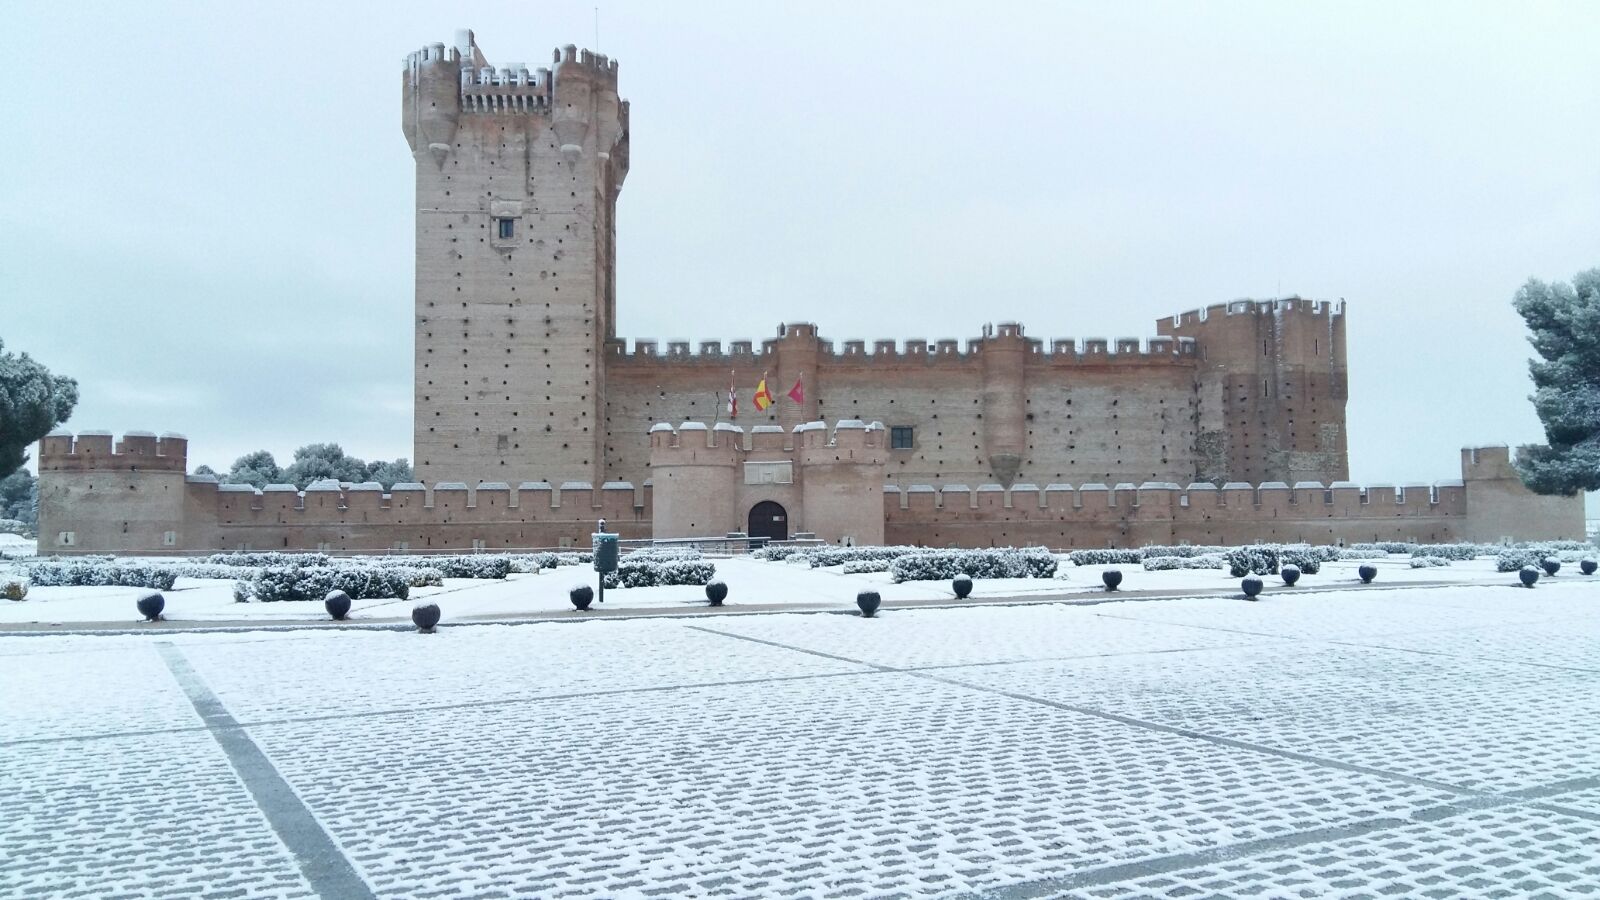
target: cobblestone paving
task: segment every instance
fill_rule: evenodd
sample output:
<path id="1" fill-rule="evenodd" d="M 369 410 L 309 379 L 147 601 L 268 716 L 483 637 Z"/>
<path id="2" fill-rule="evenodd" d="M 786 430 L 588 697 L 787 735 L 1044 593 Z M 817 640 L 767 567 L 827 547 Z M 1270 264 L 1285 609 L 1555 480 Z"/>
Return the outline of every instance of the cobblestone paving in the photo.
<path id="1" fill-rule="evenodd" d="M 348 897 L 330 872 L 341 869 L 380 897 L 907 897 L 1356 897 L 1593 896 L 1600 879 L 1600 586 L 1573 581 L 1528 592 L 1506 587 L 1284 596 L 1254 604 L 1213 599 L 1114 604 L 883 612 L 878 619 L 817 615 L 449 628 L 436 635 L 366 632 L 0 638 L 0 847 L 0 897 Z"/>

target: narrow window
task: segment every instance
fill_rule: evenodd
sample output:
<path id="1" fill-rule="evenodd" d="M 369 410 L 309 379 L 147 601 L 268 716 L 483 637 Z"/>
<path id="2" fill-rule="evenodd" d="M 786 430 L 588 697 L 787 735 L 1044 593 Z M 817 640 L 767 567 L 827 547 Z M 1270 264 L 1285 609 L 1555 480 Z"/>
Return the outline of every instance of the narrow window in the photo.
<path id="1" fill-rule="evenodd" d="M 497 218 L 498 238 L 504 240 L 509 240 L 514 238 L 514 220 L 511 218 Z"/>

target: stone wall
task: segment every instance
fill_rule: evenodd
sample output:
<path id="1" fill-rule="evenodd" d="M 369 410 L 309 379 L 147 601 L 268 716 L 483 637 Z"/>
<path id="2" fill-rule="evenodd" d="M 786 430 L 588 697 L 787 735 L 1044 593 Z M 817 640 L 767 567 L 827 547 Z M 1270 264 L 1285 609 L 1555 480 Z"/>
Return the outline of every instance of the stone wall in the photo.
<path id="1" fill-rule="evenodd" d="M 831 543 L 967 546 L 1043 545 L 1056 548 L 1135 547 L 1153 543 L 1240 544 L 1264 541 L 1335 543 L 1394 540 L 1427 542 L 1582 539 L 1583 498 L 1534 496 L 1517 480 L 1504 446 L 1462 451 L 1462 479 L 1405 486 L 1269 482 L 1260 484 L 1092 483 L 886 485 L 888 432 L 879 424 L 845 419 L 831 429 L 819 421 L 785 432 L 781 426 L 657 425 L 649 434 L 652 478 L 639 487 L 630 482 L 508 483 L 364 485 L 315 484 L 300 492 L 292 485 L 224 485 L 211 476 L 186 476 L 186 439 L 133 432 L 116 442 L 106 433 L 52 434 L 39 445 L 41 553 L 176 553 L 227 550 L 481 550 L 584 546 L 600 517 L 627 539 L 718 537 L 748 529 L 752 508 L 767 500 L 784 508 L 789 537 L 805 531 Z"/>

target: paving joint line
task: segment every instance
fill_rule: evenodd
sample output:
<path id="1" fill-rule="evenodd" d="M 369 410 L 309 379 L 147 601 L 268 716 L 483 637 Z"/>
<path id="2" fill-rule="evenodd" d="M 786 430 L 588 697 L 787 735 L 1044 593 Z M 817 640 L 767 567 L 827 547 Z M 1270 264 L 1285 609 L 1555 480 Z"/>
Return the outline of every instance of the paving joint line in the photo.
<path id="1" fill-rule="evenodd" d="M 176 645 L 169 642 L 158 642 L 156 649 L 212 735 L 263 816 L 289 852 L 308 885 L 324 900 L 374 900 L 374 894 L 344 853 L 263 752 L 202 679 Z"/>
<path id="2" fill-rule="evenodd" d="M 912 668 L 897 668 L 758 638 L 696 626 L 687 626 L 705 632 L 823 658 L 868 666 L 880 673 L 901 674 L 1111 721 L 1131 727 L 1172 734 L 1226 747 L 1305 762 L 1312 765 L 1409 783 L 1461 796 L 1459 801 L 1416 809 L 1405 817 L 1383 817 L 1277 836 L 1200 851 L 1086 870 L 1062 877 L 1007 886 L 961 896 L 1011 900 L 1051 896 L 1067 890 L 1147 877 L 1235 858 L 1255 856 L 1274 851 L 1359 836 L 1488 809 L 1519 805 L 1600 822 L 1600 816 L 1556 804 L 1530 801 L 1600 786 L 1600 776 L 1590 776 L 1506 792 L 1490 792 L 1252 743 L 1033 696 L 970 683 Z"/>
<path id="3" fill-rule="evenodd" d="M 1590 776 L 1505 792 L 1488 791 L 1327 758 L 1127 716 L 1103 710 L 972 683 L 914 668 L 897 668 L 758 638 L 706 628 L 698 629 L 711 633 L 829 659 L 869 666 L 879 672 L 906 675 L 1118 723 L 1131 727 L 1170 734 L 1238 750 L 1294 760 L 1321 767 L 1403 782 L 1461 796 L 1461 801 L 1418 810 L 1415 814 L 1442 817 L 1476 809 L 1518 804 L 1533 805 L 1529 801 L 1600 786 L 1600 776 Z M 1600 818 L 1574 810 L 1569 812 L 1588 818 Z"/>

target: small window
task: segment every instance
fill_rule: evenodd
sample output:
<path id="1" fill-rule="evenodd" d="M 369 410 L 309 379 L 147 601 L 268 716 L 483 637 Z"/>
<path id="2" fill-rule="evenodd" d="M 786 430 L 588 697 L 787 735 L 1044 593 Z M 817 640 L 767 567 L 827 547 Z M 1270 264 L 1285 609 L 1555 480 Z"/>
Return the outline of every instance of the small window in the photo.
<path id="1" fill-rule="evenodd" d="M 908 450 L 913 448 L 913 428 L 909 426 L 893 426 L 891 430 L 891 449 L 903 449 Z"/>
<path id="2" fill-rule="evenodd" d="M 498 238 L 504 240 L 509 240 L 514 238 L 514 219 L 510 218 L 499 218 L 497 221 L 497 230 Z"/>

